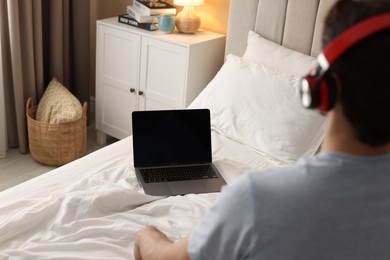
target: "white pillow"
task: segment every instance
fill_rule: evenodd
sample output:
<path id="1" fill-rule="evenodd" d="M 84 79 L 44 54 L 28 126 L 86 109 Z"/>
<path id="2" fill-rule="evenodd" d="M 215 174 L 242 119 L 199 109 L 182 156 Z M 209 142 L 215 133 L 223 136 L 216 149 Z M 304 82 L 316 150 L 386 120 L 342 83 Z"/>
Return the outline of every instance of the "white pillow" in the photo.
<path id="1" fill-rule="evenodd" d="M 249 31 L 248 36 L 247 48 L 243 56 L 244 60 L 254 62 L 268 67 L 269 68 L 281 71 L 290 75 L 304 76 L 308 73 L 310 69 L 316 65 L 316 60 L 315 58 L 296 51 L 290 49 L 275 43 L 264 38 L 258 34 L 252 31 Z"/>
<path id="2" fill-rule="evenodd" d="M 298 86 L 299 80 L 298 76 L 290 76 L 284 73 L 269 69 L 264 66 L 244 61 L 243 59 L 233 55 L 228 55 L 225 63 L 215 77 L 193 102 L 188 108 L 209 108 L 211 112 L 211 120 L 212 126 L 229 137 L 247 145 L 282 162 L 292 162 L 304 155 L 311 155 L 315 153 L 322 141 L 324 130 L 324 117 L 317 113 L 303 108 L 300 101 Z"/>

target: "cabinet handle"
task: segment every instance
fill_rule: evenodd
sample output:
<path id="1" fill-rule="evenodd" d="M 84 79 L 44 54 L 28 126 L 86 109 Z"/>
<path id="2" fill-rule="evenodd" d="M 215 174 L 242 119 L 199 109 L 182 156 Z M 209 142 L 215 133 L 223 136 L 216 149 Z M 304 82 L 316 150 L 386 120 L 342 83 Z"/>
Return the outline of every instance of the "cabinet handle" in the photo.
<path id="1" fill-rule="evenodd" d="M 133 89 L 132 87 L 130 90 L 131 93 L 134 93 L 135 91 L 134 87 Z"/>
<path id="2" fill-rule="evenodd" d="M 138 93 L 141 97 L 144 93 L 143 91 L 139 91 Z"/>

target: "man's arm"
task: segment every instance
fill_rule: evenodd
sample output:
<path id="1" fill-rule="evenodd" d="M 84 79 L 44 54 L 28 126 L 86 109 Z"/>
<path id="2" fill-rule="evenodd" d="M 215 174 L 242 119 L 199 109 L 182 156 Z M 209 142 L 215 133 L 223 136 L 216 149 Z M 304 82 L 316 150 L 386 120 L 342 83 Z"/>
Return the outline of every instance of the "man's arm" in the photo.
<path id="1" fill-rule="evenodd" d="M 188 237 L 186 237 L 181 240 L 174 243 L 164 234 L 155 228 L 151 226 L 147 226 L 138 232 L 135 239 L 134 246 L 134 257 L 136 260 L 159 259 L 177 259 L 190 260 L 189 256 L 187 252 L 188 241 Z"/>

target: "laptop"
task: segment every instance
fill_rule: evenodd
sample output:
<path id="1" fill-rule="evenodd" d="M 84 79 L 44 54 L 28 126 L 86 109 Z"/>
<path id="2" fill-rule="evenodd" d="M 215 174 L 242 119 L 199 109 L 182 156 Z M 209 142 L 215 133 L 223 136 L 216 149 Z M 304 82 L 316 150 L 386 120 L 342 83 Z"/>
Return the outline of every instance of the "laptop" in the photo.
<path id="1" fill-rule="evenodd" d="M 133 111 L 132 116 L 134 165 L 138 181 L 143 188 L 145 193 L 151 195 L 159 196 L 182 195 L 192 193 L 199 193 L 218 192 L 226 183 L 212 161 L 210 114 L 209 109 L 187 109 L 183 110 Z"/>

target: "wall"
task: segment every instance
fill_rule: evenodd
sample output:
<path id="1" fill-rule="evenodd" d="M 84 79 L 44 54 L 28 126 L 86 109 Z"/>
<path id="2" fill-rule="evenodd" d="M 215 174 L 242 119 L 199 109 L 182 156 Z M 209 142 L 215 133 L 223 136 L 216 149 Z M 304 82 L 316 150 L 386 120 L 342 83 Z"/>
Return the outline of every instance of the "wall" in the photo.
<path id="1" fill-rule="evenodd" d="M 91 86 L 95 86 L 95 75 L 96 53 L 96 20 L 116 16 L 119 14 L 126 12 L 126 6 L 133 2 L 132 0 L 90 0 L 90 57 L 91 79 L 90 78 Z M 201 17 L 202 23 L 201 28 L 203 29 L 225 34 L 227 30 L 227 24 L 230 0 L 204 0 L 205 4 L 202 6 L 196 8 L 197 14 Z M 95 87 L 91 87 L 90 94 L 91 96 L 95 96 Z M 168 0 L 171 4 L 174 0 Z M 182 10 L 178 7 L 178 11 Z"/>

